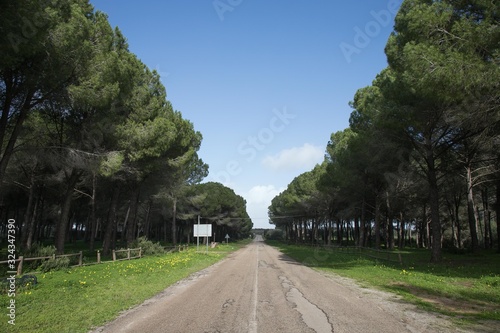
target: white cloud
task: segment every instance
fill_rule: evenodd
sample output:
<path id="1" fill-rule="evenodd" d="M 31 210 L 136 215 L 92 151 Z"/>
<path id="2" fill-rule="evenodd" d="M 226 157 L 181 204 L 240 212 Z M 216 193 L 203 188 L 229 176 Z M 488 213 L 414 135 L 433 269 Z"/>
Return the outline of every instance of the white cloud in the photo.
<path id="1" fill-rule="evenodd" d="M 273 156 L 267 156 L 262 160 L 262 164 L 267 167 L 277 171 L 289 171 L 299 169 L 312 169 L 317 164 L 322 162 L 324 155 L 324 149 L 307 143 L 300 147 L 294 147 L 289 149 L 285 149 Z"/>
<path id="2" fill-rule="evenodd" d="M 247 202 L 249 204 L 256 204 L 267 203 L 271 201 L 275 196 L 279 194 L 279 192 L 274 185 L 258 185 L 251 188 L 248 192 L 246 196 Z"/>
<path id="3" fill-rule="evenodd" d="M 277 195 L 285 189 L 283 188 L 279 189 L 272 185 L 257 185 L 252 187 L 249 191 L 243 194 L 243 196 L 247 203 L 247 211 L 254 224 L 254 228 L 273 228 L 273 226 L 268 224 L 268 208 L 271 203 L 271 200 Z"/>

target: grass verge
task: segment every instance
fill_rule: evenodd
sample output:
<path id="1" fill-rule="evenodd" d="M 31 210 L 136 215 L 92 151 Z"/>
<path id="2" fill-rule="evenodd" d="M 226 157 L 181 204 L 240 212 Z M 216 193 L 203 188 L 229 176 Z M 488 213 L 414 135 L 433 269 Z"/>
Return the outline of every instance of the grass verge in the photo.
<path id="1" fill-rule="evenodd" d="M 0 332 L 35 332 L 39 333 L 68 332 L 87 332 L 93 327 L 97 327 L 113 319 L 121 312 L 141 303 L 169 286 L 193 273 L 209 266 L 222 259 L 228 254 L 246 245 L 248 241 L 238 243 L 222 244 L 207 254 L 197 253 L 195 246 L 186 251 L 158 256 L 145 257 L 140 259 L 73 268 L 62 271 L 54 271 L 36 274 L 38 281 L 38 285 L 30 285 L 17 289 L 13 298 L 4 292 L 0 295 L 0 307 L 2 311 L 0 326 Z M 15 300 L 15 325 L 8 324 L 8 307 L 12 299 Z"/>
<path id="2" fill-rule="evenodd" d="M 500 257 L 498 253 L 491 252 L 471 255 L 444 254 L 443 262 L 438 264 L 429 263 L 430 253 L 426 250 L 416 250 L 400 251 L 403 260 L 403 264 L 388 262 L 367 257 L 354 252 L 348 253 L 335 250 L 292 245 L 269 241 L 269 244 L 274 246 L 287 255 L 309 266 L 356 280 L 360 284 L 365 287 L 375 287 L 401 295 L 404 299 L 413 303 L 424 309 L 448 315 L 455 319 L 460 324 L 469 325 L 485 320 L 497 321 L 500 329 Z"/>

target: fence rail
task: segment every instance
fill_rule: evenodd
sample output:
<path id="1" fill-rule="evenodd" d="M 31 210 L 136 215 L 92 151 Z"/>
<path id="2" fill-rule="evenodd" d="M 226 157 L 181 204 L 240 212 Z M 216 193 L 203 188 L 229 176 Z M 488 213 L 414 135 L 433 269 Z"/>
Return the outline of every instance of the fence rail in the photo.
<path id="1" fill-rule="evenodd" d="M 24 258 L 24 256 L 19 256 L 16 260 L 15 258 L 15 262 L 19 262 L 16 273 L 18 275 L 22 275 L 23 266 L 24 262 L 39 260 L 53 259 L 54 261 L 56 258 L 71 257 L 78 256 L 78 264 L 73 266 L 82 266 L 83 264 L 83 253 L 81 250 L 79 253 L 67 254 L 46 256 L 29 258 Z M 0 261 L 0 264 L 8 263 L 12 261 L 10 260 L 6 261 Z"/>
<path id="2" fill-rule="evenodd" d="M 67 257 L 74 257 L 78 256 L 78 265 L 72 265 L 72 267 L 104 263 L 101 259 L 101 254 L 99 250 L 97 252 L 97 262 L 89 263 L 83 263 L 83 252 L 81 251 L 77 253 L 57 255 L 43 256 L 39 257 L 25 258 L 24 256 L 20 256 L 14 261 L 19 263 L 16 271 L 17 275 L 22 275 L 23 268 L 23 264 L 30 261 L 41 260 L 53 259 Z M 129 249 L 113 250 L 112 253 L 112 261 L 107 261 L 110 262 L 143 258 L 142 246 L 138 248 L 133 249 L 127 248 Z M 177 246 L 164 247 L 164 249 L 167 253 L 180 252 L 188 249 L 188 245 L 179 245 Z M 117 253 L 123 253 L 126 252 L 127 254 L 125 258 L 117 258 Z M 4 264 L 11 263 L 13 260 L 7 260 L 3 261 L 0 261 L 0 264 Z M 137 254 L 133 256 L 132 254 Z"/>
<path id="3" fill-rule="evenodd" d="M 186 245 L 170 246 L 164 246 L 163 249 L 168 253 L 177 252 L 181 252 L 188 249 L 189 245 L 187 243 Z"/>
<path id="4" fill-rule="evenodd" d="M 78 265 L 72 265 L 72 267 L 76 267 L 83 266 L 83 253 L 81 250 L 80 252 L 71 254 L 67 254 L 46 256 L 27 258 L 20 256 L 14 261 L 19 263 L 18 264 L 16 272 L 17 275 L 22 275 L 23 268 L 23 264 L 26 262 L 38 260 L 44 260 L 61 258 L 68 257 L 73 257 L 78 256 Z M 113 250 L 113 261 L 122 260 L 127 260 L 134 259 L 142 257 L 142 248 L 135 249 Z M 121 252 L 127 252 L 127 258 L 120 259 L 116 259 L 116 254 Z M 97 264 L 101 263 L 101 255 L 99 251 L 97 251 Z M 138 251 L 138 255 L 132 257 L 130 254 L 131 251 Z M 0 264 L 4 264 L 12 261 L 0 261 Z"/>
<path id="5" fill-rule="evenodd" d="M 128 260 L 132 259 L 141 258 L 142 254 L 142 249 L 140 246 L 139 248 L 133 249 L 128 248 L 126 249 L 118 250 L 114 250 L 112 251 L 112 255 L 113 261 Z M 125 258 L 117 259 L 116 255 L 117 253 L 121 253 L 123 252 L 127 252 L 127 258 Z M 131 257 L 131 251 L 138 251 L 138 255 L 137 256 Z"/>

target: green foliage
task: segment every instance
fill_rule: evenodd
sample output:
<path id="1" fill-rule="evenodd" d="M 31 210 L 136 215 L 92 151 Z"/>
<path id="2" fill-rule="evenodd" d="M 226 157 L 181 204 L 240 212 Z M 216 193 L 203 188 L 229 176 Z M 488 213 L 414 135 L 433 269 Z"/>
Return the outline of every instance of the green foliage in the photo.
<path id="1" fill-rule="evenodd" d="M 50 271 L 67 269 L 68 268 L 70 263 L 70 259 L 67 257 L 61 257 L 57 258 L 51 258 L 43 261 L 39 268 L 41 272 L 45 273 Z"/>
<path id="2" fill-rule="evenodd" d="M 157 72 L 150 69 L 129 51 L 126 39 L 118 28 L 112 29 L 106 14 L 94 10 L 88 0 L 53 1 L 23 1 L 1 3 L 0 18 L 2 22 L 0 72 L 0 93 L 3 112 L 0 116 L 0 184 L 7 175 L 11 181 L 0 189 L 7 209 L 26 212 L 24 227 L 33 221 L 35 230 L 41 223 L 54 224 L 57 252 L 62 253 L 74 204 L 80 205 L 73 219 L 79 225 L 91 216 L 89 228 L 96 228 L 99 221 L 107 221 L 109 205 L 106 199 L 112 191 L 117 199 L 115 215 L 128 210 L 124 202 L 132 206 L 138 202 L 155 202 L 154 212 L 170 202 L 152 200 L 160 193 L 175 193 L 176 200 L 182 201 L 186 186 L 200 182 L 208 173 L 208 167 L 197 155 L 203 136 L 194 129 L 194 125 L 175 110 L 166 98 L 166 91 Z M 144 217 L 133 209 L 126 233 L 128 243 L 134 239 L 138 221 Z M 111 223 L 101 225 L 109 230 L 104 241 L 107 253 L 113 236 Z M 32 232 L 28 239 L 23 241 L 27 247 L 34 237 Z M 135 196 L 133 200 L 123 201 L 123 196 Z M 23 191 L 11 184 L 24 184 Z M 22 145 L 23 149 L 14 153 L 14 148 Z M 93 249 L 94 240 L 92 236 L 89 246 Z"/>
<path id="3" fill-rule="evenodd" d="M 119 152 L 111 152 L 106 155 L 106 157 L 102 159 L 100 167 L 100 172 L 103 176 L 108 177 L 112 176 L 120 170 L 124 161 L 124 155 Z"/>
<path id="4" fill-rule="evenodd" d="M 165 252 L 164 248 L 162 246 L 159 242 L 155 243 L 154 243 L 143 236 L 135 240 L 132 244 L 132 248 L 139 248 L 139 246 L 142 250 L 142 254 L 145 255 L 157 255 L 164 254 Z"/>
<path id="5" fill-rule="evenodd" d="M 36 242 L 38 243 L 33 244 L 32 248 L 29 254 L 27 254 L 31 257 L 42 257 L 51 256 L 55 254 L 56 254 L 56 247 L 53 245 L 48 245 L 44 246 L 43 244 Z"/>
<path id="6" fill-rule="evenodd" d="M 452 238 L 444 242 L 460 249 L 470 243 L 473 251 L 478 250 L 479 246 L 477 226 L 481 224 L 477 211 L 480 204 L 485 212 L 500 206 L 499 157 L 500 83 L 498 5 L 488 0 L 468 1 L 450 1 L 405 0 L 396 16 L 393 34 L 389 38 L 385 50 L 389 66 L 378 74 L 370 86 L 359 89 L 350 105 L 353 109 L 349 120 L 350 128 L 332 134 L 326 148 L 327 153 L 321 175 L 316 181 L 310 172 L 300 175 L 289 184 L 287 189 L 274 198 L 269 208 L 269 217 L 274 224 L 287 230 L 287 238 L 298 241 L 329 242 L 335 237 L 337 244 L 353 236 L 345 227 L 354 229 L 354 243 L 361 245 L 371 244 L 374 237 L 376 247 L 395 247 L 395 232 L 400 231 L 398 238 L 400 248 L 409 240 L 402 229 L 416 231 L 419 245 L 432 248 L 431 259 L 436 262 L 441 260 L 442 234 Z M 484 247 L 492 247 L 493 222 L 483 223 Z M 464 210 L 467 214 L 468 225 L 462 222 Z M 487 193 L 496 192 L 496 203 Z M 499 221 L 500 210 L 496 208 L 496 225 Z"/>
<path id="7" fill-rule="evenodd" d="M 246 202 L 244 198 L 238 195 L 231 189 L 219 183 L 213 182 L 210 182 L 196 185 L 194 189 L 197 194 L 203 194 L 205 198 L 200 208 L 200 215 L 208 218 L 210 222 L 226 228 L 231 237 L 238 239 L 247 237 L 252 229 L 253 224 L 246 210 Z"/>

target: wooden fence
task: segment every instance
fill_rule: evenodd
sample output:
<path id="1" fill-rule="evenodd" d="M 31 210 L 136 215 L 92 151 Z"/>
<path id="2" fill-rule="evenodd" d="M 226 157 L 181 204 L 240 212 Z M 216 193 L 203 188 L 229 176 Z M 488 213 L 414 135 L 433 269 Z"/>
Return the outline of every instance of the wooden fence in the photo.
<path id="1" fill-rule="evenodd" d="M 185 245 L 171 246 L 167 246 L 163 247 L 164 249 L 167 253 L 177 252 L 181 252 L 188 249 L 189 245 L 187 244 Z"/>
<path id="2" fill-rule="evenodd" d="M 83 253 L 81 250 L 79 253 L 67 254 L 59 255 L 55 255 L 39 257 L 28 258 L 24 258 L 24 256 L 20 256 L 16 259 L 14 261 L 19 263 L 16 270 L 17 274 L 18 275 L 22 275 L 23 265 L 26 262 L 38 260 L 42 260 L 51 259 L 55 260 L 56 258 L 71 257 L 78 256 L 78 264 L 73 266 L 82 266 L 83 264 Z M 8 263 L 12 263 L 12 259 L 7 261 L 0 261 L 0 264 Z"/>
<path id="3" fill-rule="evenodd" d="M 24 256 L 20 256 L 14 261 L 19 263 L 17 266 L 17 275 L 22 275 L 23 268 L 23 264 L 30 261 L 41 260 L 53 259 L 67 257 L 74 257 L 78 256 L 78 265 L 72 265 L 72 267 L 104 263 L 101 259 L 101 254 L 99 250 L 97 252 L 97 262 L 83 264 L 83 252 L 81 251 L 78 253 L 58 255 L 44 256 L 42 257 L 24 258 Z M 133 249 L 112 250 L 112 261 L 130 260 L 140 258 L 143 256 L 141 247 Z M 163 247 L 167 253 L 180 252 L 188 249 L 188 245 L 177 245 L 179 246 Z M 126 257 L 122 258 L 117 258 L 117 253 L 126 253 Z M 4 261 L 0 261 L 0 264 L 4 264 L 11 263 L 13 260 L 8 260 Z"/>
<path id="4" fill-rule="evenodd" d="M 78 264 L 70 266 L 73 267 L 83 266 L 83 252 L 81 251 L 78 253 L 68 254 L 45 256 L 41 257 L 25 258 L 24 256 L 20 256 L 14 261 L 18 263 L 16 273 L 18 275 L 22 275 L 23 267 L 24 263 L 29 261 L 55 259 L 59 258 L 70 257 L 74 257 L 78 256 Z M 132 259 L 141 258 L 142 254 L 142 248 L 135 249 L 113 250 L 113 261 L 122 260 L 128 260 Z M 127 257 L 120 259 L 116 259 L 116 254 L 121 252 L 127 252 Z M 101 263 L 101 256 L 99 251 L 97 251 L 97 264 Z M 8 260 L 6 261 L 0 261 L 0 264 L 11 263 L 13 260 Z M 135 256 L 131 256 L 131 251 L 138 251 L 138 255 Z"/>
<path id="5" fill-rule="evenodd" d="M 142 247 L 135 249 L 126 248 L 128 249 L 118 250 L 114 250 L 112 251 L 112 255 L 113 261 L 136 259 L 137 258 L 141 258 L 142 254 Z M 117 259 L 116 255 L 117 253 L 121 253 L 123 252 L 127 252 L 127 257 L 125 258 Z M 131 251 L 138 251 L 138 252 L 137 256 L 131 257 Z M 98 255 L 98 263 L 100 263 L 100 255 Z"/>

